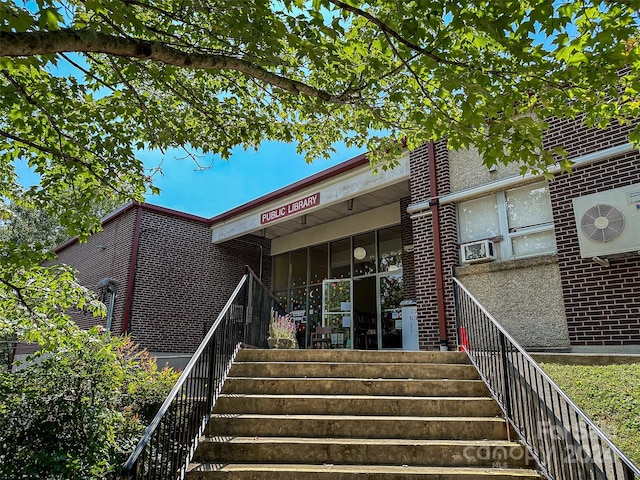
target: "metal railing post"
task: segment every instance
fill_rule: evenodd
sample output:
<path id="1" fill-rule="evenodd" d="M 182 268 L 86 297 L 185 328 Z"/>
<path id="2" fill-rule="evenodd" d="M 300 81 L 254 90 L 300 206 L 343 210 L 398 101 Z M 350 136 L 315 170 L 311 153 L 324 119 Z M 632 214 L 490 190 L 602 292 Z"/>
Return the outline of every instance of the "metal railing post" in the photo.
<path id="1" fill-rule="evenodd" d="M 455 321 L 457 340 L 456 351 L 462 343 L 460 329 L 461 326 L 459 300 L 459 294 L 458 289 L 456 284 L 454 282 L 454 301 Z M 453 277 L 453 271 L 452 274 Z"/>
<path id="2" fill-rule="evenodd" d="M 503 389 L 503 395 L 505 407 L 505 412 L 509 419 L 513 417 L 511 397 L 511 384 L 508 370 L 507 347 L 506 337 L 503 332 L 499 331 L 499 351 L 501 362 Z"/>
<path id="3" fill-rule="evenodd" d="M 252 309 L 252 302 L 249 300 L 252 299 L 253 291 L 253 278 L 249 276 L 249 280 L 245 286 L 244 292 L 243 305 L 243 311 L 244 315 L 242 343 L 244 344 L 248 343 L 248 336 L 249 330 L 252 319 L 252 312 L 249 311 Z"/>
<path id="4" fill-rule="evenodd" d="M 210 409 L 213 404 L 213 400 L 215 388 L 215 352 L 217 347 L 216 336 L 215 334 L 211 340 L 210 346 L 208 371 L 207 380 L 208 389 L 207 400 L 207 404 Z"/>

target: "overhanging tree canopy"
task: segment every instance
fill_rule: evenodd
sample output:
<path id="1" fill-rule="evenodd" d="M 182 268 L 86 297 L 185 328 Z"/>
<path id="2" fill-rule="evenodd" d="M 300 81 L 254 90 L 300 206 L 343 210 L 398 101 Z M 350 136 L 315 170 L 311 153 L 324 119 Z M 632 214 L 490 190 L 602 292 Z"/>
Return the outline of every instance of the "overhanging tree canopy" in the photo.
<path id="1" fill-rule="evenodd" d="M 334 141 L 368 146 L 383 165 L 392 165 L 402 138 L 412 147 L 446 135 L 452 149 L 474 144 L 488 163 L 518 161 L 526 168 L 541 168 L 559 159 L 541 147 L 546 117 L 583 118 L 587 124 L 602 127 L 638 117 L 639 68 L 638 0 L 562 2 L 543 0 L 410 1 L 376 0 L 366 3 L 350 0 L 234 0 L 223 2 L 212 0 L 40 0 L 26 2 L 0 1 L 0 196 L 10 202 L 19 190 L 12 162 L 25 158 L 41 176 L 41 184 L 29 190 L 28 201 L 58 217 L 70 233 L 85 236 L 99 224 L 87 205 L 114 193 L 139 200 L 150 182 L 135 151 L 181 147 L 193 154 L 217 154 L 227 159 L 233 146 L 256 147 L 265 139 L 296 142 L 309 159 L 328 154 Z M 4 296 L 18 302 L 21 285 L 12 284 L 16 270 L 3 266 Z"/>

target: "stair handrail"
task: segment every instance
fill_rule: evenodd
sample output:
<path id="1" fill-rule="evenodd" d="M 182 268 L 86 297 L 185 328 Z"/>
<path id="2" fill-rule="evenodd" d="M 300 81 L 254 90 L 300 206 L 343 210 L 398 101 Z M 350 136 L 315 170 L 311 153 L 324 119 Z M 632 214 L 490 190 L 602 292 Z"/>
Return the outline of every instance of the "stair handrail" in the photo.
<path id="1" fill-rule="evenodd" d="M 232 363 L 239 349 L 245 344 L 265 348 L 271 308 L 280 309 L 275 298 L 262 283 L 251 269 L 247 266 L 244 274 L 220 313 L 186 366 L 182 373 L 121 470 L 120 478 L 124 480 L 150 479 L 157 480 L 174 480 L 183 478 L 210 417 Z"/>
<path id="2" fill-rule="evenodd" d="M 490 314 L 455 276 L 453 280 L 458 344 L 467 354 L 503 411 L 509 424 L 518 435 L 545 477 L 553 480 L 614 479 L 629 480 L 640 477 L 640 470 L 608 437 L 567 395 L 507 331 Z"/>

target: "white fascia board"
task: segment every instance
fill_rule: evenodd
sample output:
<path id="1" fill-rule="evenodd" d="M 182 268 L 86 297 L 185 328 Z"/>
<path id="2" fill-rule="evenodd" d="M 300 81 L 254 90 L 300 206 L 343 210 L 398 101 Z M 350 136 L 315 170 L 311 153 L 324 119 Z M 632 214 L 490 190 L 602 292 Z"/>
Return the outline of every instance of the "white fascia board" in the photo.
<path id="1" fill-rule="evenodd" d="M 301 190 L 263 205 L 234 217 L 212 225 L 212 242 L 216 244 L 226 241 L 278 224 L 296 217 L 295 214 L 263 224 L 259 221 L 261 214 L 315 194 L 320 193 L 319 204 L 305 210 L 297 215 L 309 214 L 322 209 L 371 192 L 393 185 L 410 178 L 409 154 L 408 150 L 398 161 L 398 166 L 385 171 L 381 170 L 375 176 L 368 164 Z"/>

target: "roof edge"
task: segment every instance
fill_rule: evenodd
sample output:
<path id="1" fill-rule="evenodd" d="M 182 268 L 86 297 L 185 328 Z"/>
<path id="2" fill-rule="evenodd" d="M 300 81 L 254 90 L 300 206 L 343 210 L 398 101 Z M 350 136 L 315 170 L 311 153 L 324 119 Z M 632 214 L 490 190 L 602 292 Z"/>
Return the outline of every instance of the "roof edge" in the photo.
<path id="1" fill-rule="evenodd" d="M 206 218 L 172 209 L 144 202 L 130 201 L 107 215 L 101 219 L 101 224 L 102 228 L 114 220 L 120 217 L 132 209 L 139 207 L 145 210 L 152 212 L 171 216 L 176 218 L 180 218 L 186 220 L 195 221 L 206 225 L 210 225 L 210 220 Z M 55 247 L 53 251 L 57 254 L 61 252 L 79 241 L 78 237 L 76 236 Z"/>
<path id="2" fill-rule="evenodd" d="M 369 163 L 368 153 L 364 153 L 359 155 L 320 172 L 300 180 L 241 205 L 209 219 L 210 225 L 223 221 L 251 210 L 255 208 L 291 194 L 320 182 L 334 177 Z"/>

